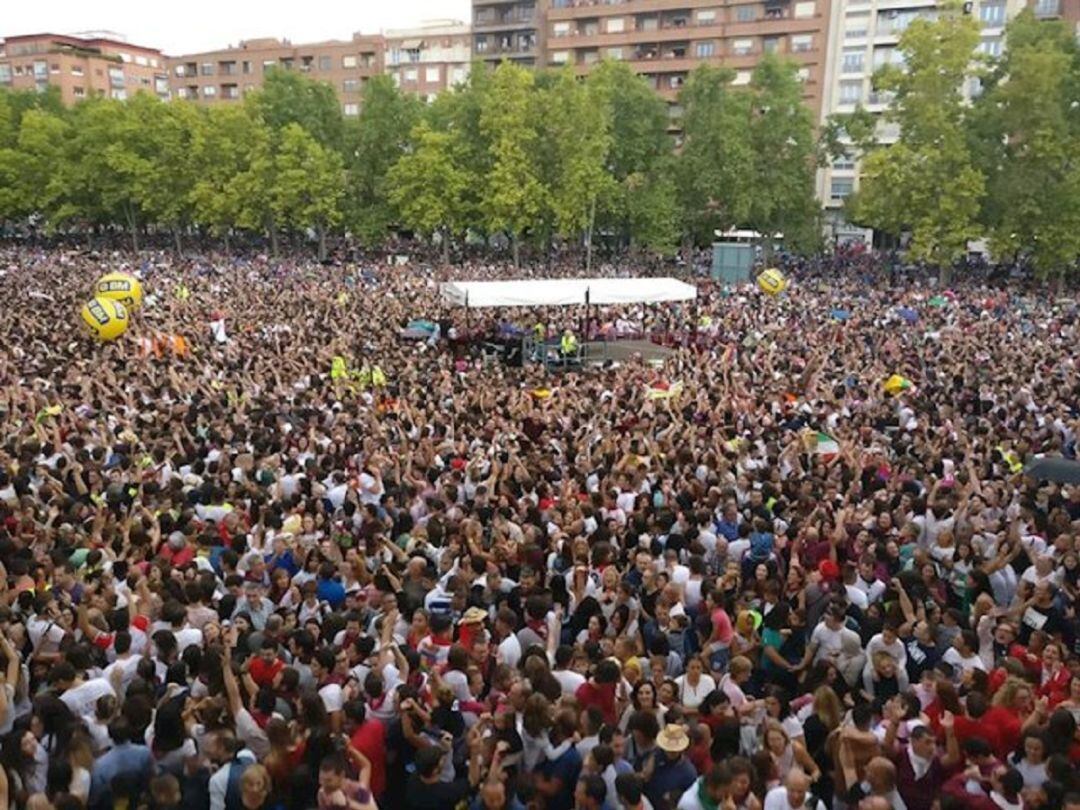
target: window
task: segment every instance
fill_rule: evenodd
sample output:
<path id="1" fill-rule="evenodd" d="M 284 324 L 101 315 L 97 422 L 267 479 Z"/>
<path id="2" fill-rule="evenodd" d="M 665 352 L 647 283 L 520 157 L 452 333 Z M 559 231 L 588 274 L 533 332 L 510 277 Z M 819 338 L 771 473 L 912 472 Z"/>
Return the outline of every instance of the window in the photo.
<path id="1" fill-rule="evenodd" d="M 810 69 L 806 66 L 798 68 L 797 73 L 797 78 L 800 82 L 804 83 L 810 80 Z"/>
<path id="2" fill-rule="evenodd" d="M 638 31 L 653 32 L 657 31 L 659 26 L 658 18 L 654 16 L 647 17 L 640 17 L 638 18 L 636 27 Z"/>
<path id="3" fill-rule="evenodd" d="M 763 50 L 766 53 L 775 53 L 778 51 L 781 38 L 779 37 L 765 37 L 762 42 Z"/>
<path id="4" fill-rule="evenodd" d="M 328 55 L 318 56 L 318 71 L 328 71 L 332 70 L 332 57 Z"/>
<path id="5" fill-rule="evenodd" d="M 51 63 L 49 68 L 50 74 L 60 74 L 60 65 L 56 63 Z"/>
<path id="6" fill-rule="evenodd" d="M 357 92 L 359 89 L 359 81 L 356 79 L 345 79 L 342 86 L 344 92 L 349 93 Z"/>
<path id="7" fill-rule="evenodd" d="M 73 86 L 73 96 L 76 98 L 85 98 L 85 88 L 81 86 Z"/>
<path id="8" fill-rule="evenodd" d="M 978 78 L 970 78 L 968 85 L 968 92 L 971 98 L 977 98 L 983 93 L 983 86 L 981 80 Z"/>
<path id="9" fill-rule="evenodd" d="M 732 53 L 736 56 L 742 56 L 749 55 L 753 49 L 753 40 L 749 39 L 740 39 L 732 41 Z"/>
<path id="10" fill-rule="evenodd" d="M 794 18 L 808 18 L 813 17 L 816 13 L 816 3 L 811 0 L 807 1 L 796 2 L 794 9 Z"/>
<path id="11" fill-rule="evenodd" d="M 839 88 L 839 98 L 841 104 L 857 104 L 862 98 L 863 85 L 862 81 L 841 81 Z"/>
<path id="12" fill-rule="evenodd" d="M 202 88 L 203 96 L 205 98 L 215 98 L 217 94 L 217 88 L 214 86 L 209 86 L 209 85 Z"/>
<path id="13" fill-rule="evenodd" d="M 671 89 L 678 89 L 682 87 L 685 81 L 685 77 L 681 75 L 672 75 L 669 79 L 669 85 Z"/>
<path id="14" fill-rule="evenodd" d="M 72 76 L 84 76 L 84 70 L 81 65 L 72 65 L 70 69 Z"/>
<path id="15" fill-rule="evenodd" d="M 1034 10 L 1036 16 L 1059 16 L 1061 7 L 1060 0 L 1036 0 Z"/>
<path id="16" fill-rule="evenodd" d="M 704 10 L 699 10 L 696 15 L 696 19 L 699 25 L 704 24 L 710 24 L 716 21 L 716 9 L 706 9 Z"/>
<path id="17" fill-rule="evenodd" d="M 831 199 L 837 200 L 841 200 L 851 195 L 854 185 L 854 180 L 846 178 L 838 178 L 831 181 L 830 195 Z"/>
<path id="18" fill-rule="evenodd" d="M 275 69 L 277 64 L 275 60 L 263 60 L 263 69 L 264 73 L 269 72 L 274 69 Z"/>
<path id="19" fill-rule="evenodd" d="M 898 48 L 892 46 L 875 48 L 873 55 L 873 66 L 875 71 L 887 65 L 903 68 L 904 64 L 904 57 L 903 52 Z"/>
<path id="20" fill-rule="evenodd" d="M 148 66 L 149 62 L 146 56 L 136 55 L 135 58 L 135 63 L 140 66 Z"/>
<path id="21" fill-rule="evenodd" d="M 210 76 L 214 75 L 215 70 L 214 65 L 212 62 L 201 63 L 201 70 L 200 68 L 201 75 L 206 76 Z"/>
<path id="22" fill-rule="evenodd" d="M 857 50 L 845 50 L 842 54 L 842 58 L 841 73 L 862 73 L 864 68 L 864 61 L 865 53 L 863 49 Z"/>
<path id="23" fill-rule="evenodd" d="M 484 38 L 477 38 L 475 45 L 475 49 L 477 53 L 484 53 L 488 51 L 488 41 L 486 37 Z"/>
<path id="24" fill-rule="evenodd" d="M 598 64 L 600 58 L 597 50 L 590 50 L 582 53 L 582 63 L 588 65 Z"/>
<path id="25" fill-rule="evenodd" d="M 561 21 L 553 24 L 552 32 L 554 37 L 564 37 L 570 35 L 570 22 Z"/>
<path id="26" fill-rule="evenodd" d="M 869 22 L 869 15 L 865 13 L 848 15 L 845 24 L 845 39 L 861 39 L 866 38 L 868 32 Z"/>
<path id="27" fill-rule="evenodd" d="M 150 58 L 149 62 L 151 67 L 156 68 L 160 66 L 157 58 Z"/>
<path id="28" fill-rule="evenodd" d="M 0 84 L 10 84 L 12 80 L 12 73 L 10 64 L 6 63 L 0 63 Z"/>
<path id="29" fill-rule="evenodd" d="M 467 74 L 465 68 L 459 67 L 455 67 L 452 71 L 452 84 L 456 85 L 465 81 Z"/>
<path id="30" fill-rule="evenodd" d="M 990 39 L 985 39 L 980 42 L 979 49 L 980 52 L 990 57 L 997 57 L 1001 55 L 1002 49 L 1002 40 L 999 38 L 992 38 Z"/>
<path id="31" fill-rule="evenodd" d="M 441 81 L 441 69 L 437 66 L 433 66 L 425 68 L 425 81 L 431 83 L 436 83 Z"/>
<path id="32" fill-rule="evenodd" d="M 607 21 L 606 31 L 609 33 L 622 33 L 625 29 L 625 19 L 620 17 L 616 18 L 612 18 Z"/>
<path id="33" fill-rule="evenodd" d="M 711 41 L 707 41 L 705 42 L 697 42 L 695 45 L 695 54 L 697 58 L 702 59 L 710 58 L 714 56 L 716 51 L 715 42 Z"/>
<path id="34" fill-rule="evenodd" d="M 357 57 L 354 55 L 347 55 L 342 58 L 342 67 L 345 69 L 355 69 L 357 66 Z"/>
<path id="35" fill-rule="evenodd" d="M 239 99 L 239 88 L 235 85 L 222 85 L 221 90 L 221 97 L 228 99 Z"/>
<path id="36" fill-rule="evenodd" d="M 359 104 L 355 103 L 347 103 L 342 106 L 345 116 L 359 116 Z"/>
<path id="37" fill-rule="evenodd" d="M 184 77 L 186 74 L 186 67 L 183 65 L 176 65 L 174 69 L 174 74 L 178 77 Z M 78 68 L 72 67 L 73 72 Z"/>
<path id="38" fill-rule="evenodd" d="M 832 163 L 832 168 L 835 170 L 844 171 L 853 170 L 855 167 L 855 162 L 853 156 L 846 152 L 835 157 Z"/>
<path id="39" fill-rule="evenodd" d="M 569 51 L 556 51 L 551 53 L 550 59 L 553 64 L 566 64 L 569 60 Z"/>
<path id="40" fill-rule="evenodd" d="M 33 65 L 33 73 L 36 81 L 47 81 L 48 71 L 48 64 L 43 61 L 36 61 Z"/>
<path id="41" fill-rule="evenodd" d="M 813 48 L 813 36 L 809 34 L 796 35 L 791 37 L 791 48 L 792 52 L 810 52 Z"/>
<path id="42" fill-rule="evenodd" d="M 116 100 L 125 100 L 127 97 L 126 90 L 122 89 L 111 89 L 111 97 Z"/>
<path id="43" fill-rule="evenodd" d="M 409 68 L 404 71 L 403 80 L 409 82 L 416 82 L 418 78 L 418 70 L 415 68 Z"/>
<path id="44" fill-rule="evenodd" d="M 108 71 L 110 87 L 124 87 L 124 78 L 123 69 L 118 67 L 111 67 Z"/>
<path id="45" fill-rule="evenodd" d="M 741 70 L 736 72 L 735 77 L 732 82 L 732 85 L 737 86 L 747 85 L 750 83 L 752 75 L 751 71 Z"/>
<path id="46" fill-rule="evenodd" d="M 618 61 L 623 59 L 623 49 L 620 47 L 614 47 L 606 49 L 606 57 L 609 59 Z"/>
<path id="47" fill-rule="evenodd" d="M 751 22 L 755 20 L 757 16 L 756 11 L 756 7 L 751 5 L 749 5 L 736 7 L 736 22 Z"/>
<path id="48" fill-rule="evenodd" d="M 252 71 L 252 63 L 249 61 L 243 61 L 241 68 L 242 73 L 246 75 L 250 74 Z"/>

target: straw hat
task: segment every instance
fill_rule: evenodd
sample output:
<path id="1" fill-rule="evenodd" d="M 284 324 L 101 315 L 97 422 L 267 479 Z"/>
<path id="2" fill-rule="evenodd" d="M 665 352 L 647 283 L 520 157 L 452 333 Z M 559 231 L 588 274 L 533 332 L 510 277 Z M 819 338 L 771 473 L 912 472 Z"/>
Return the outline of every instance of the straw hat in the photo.
<path id="1" fill-rule="evenodd" d="M 482 623 L 488 618 L 487 612 L 477 606 L 472 606 L 467 609 L 458 622 L 459 625 Z"/>
<path id="2" fill-rule="evenodd" d="M 656 742 L 657 746 L 662 750 L 672 753 L 680 753 L 684 751 L 689 747 L 690 741 L 689 737 L 683 726 L 675 724 L 669 724 L 657 735 Z"/>

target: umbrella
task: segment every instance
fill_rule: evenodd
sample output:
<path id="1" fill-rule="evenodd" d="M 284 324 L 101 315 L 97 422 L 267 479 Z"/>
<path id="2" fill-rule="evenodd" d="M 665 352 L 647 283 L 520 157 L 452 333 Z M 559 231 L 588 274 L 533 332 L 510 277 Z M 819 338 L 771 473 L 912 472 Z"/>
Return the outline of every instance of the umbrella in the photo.
<path id="1" fill-rule="evenodd" d="M 1024 467 L 1024 474 L 1041 481 L 1049 481 L 1057 483 L 1074 484 L 1080 484 L 1080 462 L 1060 457 L 1045 457 L 1032 460 Z"/>

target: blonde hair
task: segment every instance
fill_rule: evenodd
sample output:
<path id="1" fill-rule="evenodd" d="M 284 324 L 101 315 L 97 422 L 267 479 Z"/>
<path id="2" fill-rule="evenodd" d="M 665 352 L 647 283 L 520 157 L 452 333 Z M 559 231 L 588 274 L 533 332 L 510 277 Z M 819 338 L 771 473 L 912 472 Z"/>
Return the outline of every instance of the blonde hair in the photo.
<path id="1" fill-rule="evenodd" d="M 824 685 L 814 691 L 812 707 L 814 712 L 825 725 L 830 732 L 839 727 L 843 714 L 842 706 L 839 698 L 831 687 Z"/>
<path id="2" fill-rule="evenodd" d="M 240 785 L 241 789 L 249 789 L 253 790 L 258 789 L 268 794 L 272 791 L 272 781 L 269 773 L 263 765 L 255 763 L 245 769 L 240 779 Z"/>
<path id="3" fill-rule="evenodd" d="M 734 656 L 729 663 L 729 672 L 732 677 L 739 675 L 748 674 L 752 672 L 753 666 L 750 660 L 743 656 Z"/>
<path id="4" fill-rule="evenodd" d="M 1033 694 L 1032 686 L 1027 682 L 1015 676 L 1009 676 L 995 694 L 992 700 L 992 705 L 1012 708 L 1014 704 L 1016 695 L 1020 690 L 1025 690 Z"/>

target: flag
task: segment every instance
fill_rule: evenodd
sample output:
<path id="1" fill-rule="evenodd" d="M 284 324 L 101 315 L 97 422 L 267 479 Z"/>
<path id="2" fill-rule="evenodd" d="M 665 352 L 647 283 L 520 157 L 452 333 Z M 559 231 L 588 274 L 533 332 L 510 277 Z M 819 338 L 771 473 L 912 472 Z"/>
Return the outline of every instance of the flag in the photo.
<path id="1" fill-rule="evenodd" d="M 651 400 L 671 399 L 677 396 L 683 390 L 683 383 L 679 381 L 669 385 L 662 381 L 647 387 L 646 399 Z"/>
<path id="2" fill-rule="evenodd" d="M 898 374 L 893 374 L 884 382 L 883 387 L 886 393 L 894 396 L 898 394 L 902 391 L 907 390 L 912 388 L 912 384 L 910 380 Z"/>
<path id="3" fill-rule="evenodd" d="M 840 448 L 837 440 L 827 434 L 819 431 L 816 435 L 816 439 L 815 454 L 821 457 L 824 462 L 828 463 L 834 460 L 838 457 Z"/>

